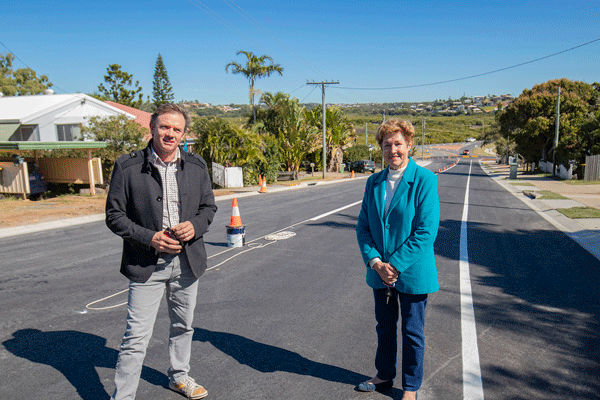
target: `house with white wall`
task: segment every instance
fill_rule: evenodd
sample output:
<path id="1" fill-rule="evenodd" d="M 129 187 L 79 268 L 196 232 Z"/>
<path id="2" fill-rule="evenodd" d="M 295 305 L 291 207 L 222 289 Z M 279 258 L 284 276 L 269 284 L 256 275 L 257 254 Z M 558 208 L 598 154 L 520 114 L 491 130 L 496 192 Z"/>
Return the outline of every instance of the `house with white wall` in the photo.
<path id="1" fill-rule="evenodd" d="M 0 141 L 30 141 L 49 142 L 78 141 L 81 136 L 81 125 L 86 126 L 90 118 L 95 116 L 102 117 L 125 115 L 134 120 L 136 116 L 82 93 L 68 94 L 55 94 L 49 89 L 45 94 L 26 96 L 18 96 L 0 97 Z"/>

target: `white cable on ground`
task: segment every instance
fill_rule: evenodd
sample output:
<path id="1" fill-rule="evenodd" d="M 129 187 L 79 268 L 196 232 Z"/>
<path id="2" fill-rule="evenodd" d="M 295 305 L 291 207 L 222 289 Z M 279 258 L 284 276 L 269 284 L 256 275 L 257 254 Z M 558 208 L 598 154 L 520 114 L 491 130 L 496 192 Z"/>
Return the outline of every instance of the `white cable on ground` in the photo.
<path id="1" fill-rule="evenodd" d="M 127 304 L 127 302 L 118 304 L 116 305 L 104 307 L 90 307 L 95 304 L 103 301 L 109 299 L 118 295 L 129 291 L 129 289 L 126 289 L 111 295 L 87 304 L 84 308 L 91 310 L 103 310 L 115 308 Z M 84 311 L 80 313 L 84 313 L 87 311 Z"/>

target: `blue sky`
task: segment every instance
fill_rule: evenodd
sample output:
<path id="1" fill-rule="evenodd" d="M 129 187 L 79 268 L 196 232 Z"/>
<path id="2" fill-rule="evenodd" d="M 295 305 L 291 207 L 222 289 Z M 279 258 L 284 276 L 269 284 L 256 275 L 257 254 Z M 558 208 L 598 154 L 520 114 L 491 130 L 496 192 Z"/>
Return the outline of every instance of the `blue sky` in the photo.
<path id="1" fill-rule="evenodd" d="M 197 100 L 214 104 L 248 103 L 248 82 L 243 76 L 224 72 L 229 61 L 245 62 L 244 55 L 236 56 L 238 50 L 251 51 L 258 55 L 268 54 L 284 68 L 283 76 L 276 75 L 258 80 L 255 86 L 264 92 L 284 91 L 304 102 L 321 102 L 321 90 L 314 85 L 306 85 L 307 81 L 340 81 L 326 89 L 327 103 L 419 101 L 508 93 L 517 96 L 525 89 L 552 79 L 565 78 L 591 83 L 600 82 L 600 41 L 539 61 L 488 75 L 436 85 L 386 90 L 364 90 L 344 88 L 392 88 L 427 84 L 477 75 L 523 63 L 600 39 L 600 0 L 580 1 L 455 1 L 267 0 L 178 0 L 162 1 L 148 0 L 58 1 L 0 0 L 3 17 L 0 27 L 0 53 L 6 54 L 9 48 L 19 59 L 14 62 L 14 68 L 28 66 L 50 78 L 56 93 L 94 92 L 103 79 L 109 64 L 118 63 L 141 84 L 145 98 L 151 96 L 154 68 L 158 52 L 162 55 L 177 100 Z"/>

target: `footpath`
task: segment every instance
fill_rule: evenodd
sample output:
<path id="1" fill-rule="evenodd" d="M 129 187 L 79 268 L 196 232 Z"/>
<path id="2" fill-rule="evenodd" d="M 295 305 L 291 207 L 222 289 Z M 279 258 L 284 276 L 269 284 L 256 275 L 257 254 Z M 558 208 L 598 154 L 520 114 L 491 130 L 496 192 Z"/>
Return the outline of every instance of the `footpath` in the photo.
<path id="1" fill-rule="evenodd" d="M 588 207 L 600 210 L 600 184 L 576 185 L 546 177 L 527 175 L 522 172 L 518 171 L 516 180 L 509 180 L 509 165 L 497 165 L 494 161 L 480 161 L 483 170 L 503 187 L 553 225 L 578 243 L 590 253 L 600 260 L 600 218 L 569 218 L 557 210 L 579 207 Z M 541 191 L 546 191 L 561 195 L 565 199 L 544 199 L 539 195 Z"/>

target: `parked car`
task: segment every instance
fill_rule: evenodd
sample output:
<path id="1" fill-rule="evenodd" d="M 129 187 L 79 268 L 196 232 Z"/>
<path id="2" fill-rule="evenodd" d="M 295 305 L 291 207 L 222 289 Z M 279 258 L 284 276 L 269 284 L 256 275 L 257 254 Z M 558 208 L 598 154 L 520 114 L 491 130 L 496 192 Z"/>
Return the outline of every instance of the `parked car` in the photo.
<path id="1" fill-rule="evenodd" d="M 359 160 L 361 161 L 356 161 L 351 164 L 350 167 L 350 171 L 359 172 L 364 172 L 362 173 L 369 171 L 372 173 L 376 172 L 375 171 L 375 166 L 373 161 L 367 160 Z"/>
<path id="2" fill-rule="evenodd" d="M 471 137 L 470 137 L 465 140 L 468 142 L 475 142 L 476 140 L 475 138 Z"/>
<path id="3" fill-rule="evenodd" d="M 464 151 L 463 149 L 462 155 L 469 155 L 470 153 L 471 152 L 467 149 L 465 149 Z"/>

